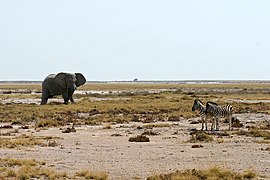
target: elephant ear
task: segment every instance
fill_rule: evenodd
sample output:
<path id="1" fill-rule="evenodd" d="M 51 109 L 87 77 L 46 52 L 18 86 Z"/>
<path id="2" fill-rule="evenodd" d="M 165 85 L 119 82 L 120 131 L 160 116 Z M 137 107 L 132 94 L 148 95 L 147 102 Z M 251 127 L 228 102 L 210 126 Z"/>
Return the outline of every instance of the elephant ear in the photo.
<path id="1" fill-rule="evenodd" d="M 63 88 L 67 88 L 66 79 L 66 73 L 65 73 L 61 72 L 63 73 L 59 73 L 55 76 L 55 80 L 56 84 L 57 84 L 61 87 Z"/>
<path id="2" fill-rule="evenodd" d="M 78 87 L 86 83 L 86 80 L 84 76 L 80 73 L 75 73 L 76 77 L 77 80 L 75 84 L 76 84 L 77 88 Z"/>

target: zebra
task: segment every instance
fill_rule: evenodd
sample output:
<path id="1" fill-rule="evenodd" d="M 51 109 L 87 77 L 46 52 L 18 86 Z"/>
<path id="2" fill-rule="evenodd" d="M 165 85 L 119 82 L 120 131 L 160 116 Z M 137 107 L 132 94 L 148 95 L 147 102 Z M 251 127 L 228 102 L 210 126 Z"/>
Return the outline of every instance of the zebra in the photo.
<path id="1" fill-rule="evenodd" d="M 201 100 L 197 99 L 195 99 L 192 107 L 192 111 L 198 110 L 199 112 L 200 117 L 201 115 L 202 126 L 201 130 L 205 129 L 204 128 L 204 124 L 205 126 L 207 131 L 207 123 L 208 115 L 206 115 L 206 105 L 205 107 Z"/>
<path id="2" fill-rule="evenodd" d="M 229 130 L 231 130 L 232 126 L 232 117 L 233 109 L 231 105 L 220 106 L 216 103 L 209 101 L 206 104 L 206 109 L 205 111 L 206 115 L 212 116 L 214 119 L 214 123 L 213 121 L 211 129 L 213 130 L 215 125 L 215 129 L 218 130 L 219 130 L 219 119 L 222 118 L 227 118 L 227 119 L 229 122 Z"/>

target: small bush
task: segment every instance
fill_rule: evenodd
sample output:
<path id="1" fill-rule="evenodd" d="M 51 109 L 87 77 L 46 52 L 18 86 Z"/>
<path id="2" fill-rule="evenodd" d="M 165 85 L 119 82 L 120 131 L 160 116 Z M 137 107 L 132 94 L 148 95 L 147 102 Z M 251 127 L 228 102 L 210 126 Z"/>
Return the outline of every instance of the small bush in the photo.
<path id="1" fill-rule="evenodd" d="M 130 137 L 129 140 L 129 142 L 150 142 L 150 139 L 147 137 L 143 135 L 139 135 L 135 137 Z"/>
<path id="2" fill-rule="evenodd" d="M 190 140 L 187 141 L 193 143 L 200 142 L 209 142 L 213 141 L 213 137 L 210 136 L 204 132 L 200 131 L 195 131 L 191 133 L 191 136 Z"/>

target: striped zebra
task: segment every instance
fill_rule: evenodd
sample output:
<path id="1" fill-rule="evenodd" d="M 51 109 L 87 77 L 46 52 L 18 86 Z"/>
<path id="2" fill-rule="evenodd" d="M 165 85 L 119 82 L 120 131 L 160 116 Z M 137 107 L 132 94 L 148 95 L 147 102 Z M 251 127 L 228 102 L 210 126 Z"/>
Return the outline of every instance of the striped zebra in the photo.
<path id="1" fill-rule="evenodd" d="M 204 104 L 199 99 L 195 99 L 192 107 L 192 111 L 196 111 L 195 110 L 199 111 L 199 115 L 201 116 L 202 127 L 201 130 L 205 129 L 204 128 L 204 124 L 206 128 L 207 131 L 207 122 L 208 116 L 206 114 L 206 106 L 204 106 Z"/>
<path id="2" fill-rule="evenodd" d="M 206 112 L 205 110 L 206 115 L 208 115 L 214 117 L 214 123 L 213 121 L 211 129 L 214 130 L 214 125 L 216 130 L 219 130 L 219 119 L 222 118 L 227 118 L 227 119 L 229 122 L 229 130 L 231 130 L 232 124 L 232 117 L 233 109 L 231 105 L 220 106 L 214 102 L 208 101 L 206 104 Z"/>

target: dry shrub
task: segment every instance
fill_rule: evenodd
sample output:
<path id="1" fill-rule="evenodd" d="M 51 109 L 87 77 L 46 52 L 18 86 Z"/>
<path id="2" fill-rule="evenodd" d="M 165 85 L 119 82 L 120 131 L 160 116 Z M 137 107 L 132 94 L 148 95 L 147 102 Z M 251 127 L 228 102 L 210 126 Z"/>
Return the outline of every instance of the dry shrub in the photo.
<path id="1" fill-rule="evenodd" d="M 235 117 L 232 117 L 232 127 L 239 128 L 243 127 L 243 123 L 240 123 L 240 120 Z"/>
<path id="2" fill-rule="evenodd" d="M 150 142 L 150 139 L 147 137 L 143 135 L 139 135 L 135 137 L 130 137 L 129 140 L 129 142 Z"/>
<path id="3" fill-rule="evenodd" d="M 195 180 L 201 180 L 205 179 L 205 180 L 209 179 L 214 180 L 224 180 L 233 179 L 238 180 L 253 179 L 257 177 L 257 175 L 254 171 L 250 170 L 245 171 L 240 173 L 236 172 L 223 168 L 218 167 L 214 167 L 204 170 L 198 170 L 194 169 L 190 170 L 191 169 L 181 171 L 177 171 L 173 173 L 156 175 L 154 176 L 148 177 L 147 180 L 184 180 L 188 179 Z"/>
<path id="4" fill-rule="evenodd" d="M 202 131 L 195 131 L 191 133 L 190 132 L 191 136 L 190 140 L 187 141 L 193 143 L 200 142 L 209 142 L 213 141 L 213 137 L 212 137 L 204 132 Z"/>
<path id="5" fill-rule="evenodd" d="M 69 127 L 66 129 L 61 132 L 63 133 L 67 133 L 76 132 L 76 130 L 74 126 L 70 127 L 72 128 Z"/>
<path id="6" fill-rule="evenodd" d="M 54 127 L 59 126 L 59 123 L 55 120 L 49 120 L 43 119 L 45 120 L 40 120 L 36 123 L 36 127 L 42 128 L 43 127 Z"/>
<path id="7" fill-rule="evenodd" d="M 54 140 L 50 140 L 48 143 L 48 147 L 55 147 L 59 145 L 59 143 L 58 143 Z"/>

